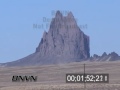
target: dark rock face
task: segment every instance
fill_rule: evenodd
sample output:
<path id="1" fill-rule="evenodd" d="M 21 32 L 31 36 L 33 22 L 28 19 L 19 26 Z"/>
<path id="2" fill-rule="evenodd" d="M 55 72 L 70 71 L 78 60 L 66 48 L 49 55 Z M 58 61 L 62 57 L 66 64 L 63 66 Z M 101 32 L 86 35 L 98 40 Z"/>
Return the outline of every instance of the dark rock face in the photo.
<path id="1" fill-rule="evenodd" d="M 102 57 L 108 56 L 107 55 L 107 53 L 105 51 L 102 55 Z"/>
<path id="2" fill-rule="evenodd" d="M 5 64 L 8 66 L 16 66 L 33 65 L 40 64 L 38 65 L 49 64 L 65 63 L 72 62 L 81 61 L 82 59 L 86 59 L 90 57 L 89 41 L 89 37 L 83 33 L 77 25 L 76 21 L 75 21 L 74 17 L 71 12 L 66 16 L 64 16 L 59 12 L 61 11 L 57 11 L 55 18 L 53 18 L 51 22 L 49 31 L 47 32 L 45 31 L 42 38 L 40 43 L 38 47 L 36 49 L 35 53 L 32 54 L 22 59 L 12 62 Z"/>

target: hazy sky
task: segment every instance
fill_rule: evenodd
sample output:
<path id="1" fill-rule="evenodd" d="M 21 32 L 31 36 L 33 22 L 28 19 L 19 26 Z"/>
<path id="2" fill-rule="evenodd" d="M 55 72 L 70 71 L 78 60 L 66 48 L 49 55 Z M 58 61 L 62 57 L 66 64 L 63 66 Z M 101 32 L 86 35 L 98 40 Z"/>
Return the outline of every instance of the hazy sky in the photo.
<path id="1" fill-rule="evenodd" d="M 78 24 L 81 28 L 84 33 L 90 36 L 90 49 L 91 55 L 96 54 L 100 55 L 104 52 L 110 53 L 110 52 L 114 51 L 120 54 L 120 0 L 0 0 L 0 63 L 13 61 L 24 57 L 34 52 L 40 41 L 43 34 L 44 30 L 48 31 L 48 29 L 46 26 L 50 21 L 51 18 L 54 17 L 54 13 L 56 10 L 60 10 L 65 16 L 67 12 L 71 11 L 76 19 Z M 33 24 L 37 24 L 40 28 L 33 28 Z M 46 19 L 50 19 L 48 21 L 44 20 Z"/>

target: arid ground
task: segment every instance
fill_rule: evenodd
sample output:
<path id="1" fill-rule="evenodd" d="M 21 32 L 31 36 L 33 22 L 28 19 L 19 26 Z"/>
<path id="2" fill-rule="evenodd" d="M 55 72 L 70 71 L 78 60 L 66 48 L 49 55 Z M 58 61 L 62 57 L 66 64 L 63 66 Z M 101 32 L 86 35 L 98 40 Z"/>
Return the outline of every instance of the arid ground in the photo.
<path id="1" fill-rule="evenodd" d="M 0 67 L 0 90 L 120 90 L 120 62 L 116 61 L 115 62 L 78 62 L 66 64 L 52 65 L 39 66 L 23 67 Z M 86 64 L 86 73 L 109 73 L 110 77 L 109 78 L 109 83 L 101 83 L 93 84 L 94 83 L 88 84 L 87 82 L 86 87 L 86 89 L 84 89 L 84 84 L 70 84 L 66 83 L 66 73 L 84 73 L 84 63 Z M 38 78 L 37 82 L 12 82 L 12 76 L 15 75 L 29 75 L 38 76 Z"/>

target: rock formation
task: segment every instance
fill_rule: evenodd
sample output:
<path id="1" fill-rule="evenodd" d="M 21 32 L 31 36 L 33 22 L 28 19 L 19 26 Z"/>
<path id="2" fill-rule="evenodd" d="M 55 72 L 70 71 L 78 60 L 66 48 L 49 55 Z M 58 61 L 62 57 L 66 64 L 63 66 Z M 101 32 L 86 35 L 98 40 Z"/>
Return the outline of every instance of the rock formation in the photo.
<path id="1" fill-rule="evenodd" d="M 45 57 L 49 55 L 49 56 L 60 57 L 69 58 L 80 59 L 78 60 L 85 58 L 89 58 L 90 54 L 89 53 L 89 37 L 83 33 L 77 25 L 76 21 L 75 21 L 74 17 L 71 12 L 66 17 L 62 16 L 62 14 L 58 11 L 56 14 L 55 19 L 54 17 L 51 23 L 50 28 L 48 32 L 49 33 L 45 32 L 44 31 L 43 37 L 39 45 L 35 51 L 40 53 L 40 56 Z"/>
<path id="2" fill-rule="evenodd" d="M 70 11 L 67 16 L 63 16 L 60 12 L 61 11 L 57 11 L 55 16 L 56 17 L 52 19 L 49 30 L 48 32 L 45 31 L 41 40 L 37 48 L 36 49 L 35 53 L 32 54 L 26 57 L 16 61 L 7 63 L 4 65 L 11 66 L 17 66 L 32 65 L 36 65 L 53 64 L 66 63 L 80 61 L 83 59 L 86 59 L 90 57 L 89 41 L 89 37 L 82 32 L 78 26 L 72 13 Z"/>
<path id="3" fill-rule="evenodd" d="M 105 51 L 102 55 L 103 56 L 99 56 L 95 54 L 94 53 L 93 57 L 92 57 L 89 59 L 87 60 L 94 61 L 115 61 L 120 60 L 120 57 L 117 53 L 113 52 L 109 54 L 108 55 Z"/>

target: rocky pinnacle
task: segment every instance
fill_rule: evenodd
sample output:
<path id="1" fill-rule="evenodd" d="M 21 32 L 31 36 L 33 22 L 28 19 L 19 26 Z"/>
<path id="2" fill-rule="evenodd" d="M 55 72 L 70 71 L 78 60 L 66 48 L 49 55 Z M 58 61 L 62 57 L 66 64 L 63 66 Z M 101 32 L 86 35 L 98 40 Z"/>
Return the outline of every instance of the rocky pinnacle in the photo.
<path id="1" fill-rule="evenodd" d="M 11 62 L 3 64 L 6 66 L 18 66 L 35 65 L 42 65 L 53 64 L 66 63 L 80 61 L 84 59 L 86 59 L 90 57 L 89 38 L 88 36 L 84 34 L 78 26 L 72 13 L 70 11 L 67 16 L 63 16 L 61 12 L 59 11 L 57 11 L 55 17 L 52 19 L 48 32 L 44 31 L 43 35 L 39 44 L 34 53 L 21 59 Z"/>

